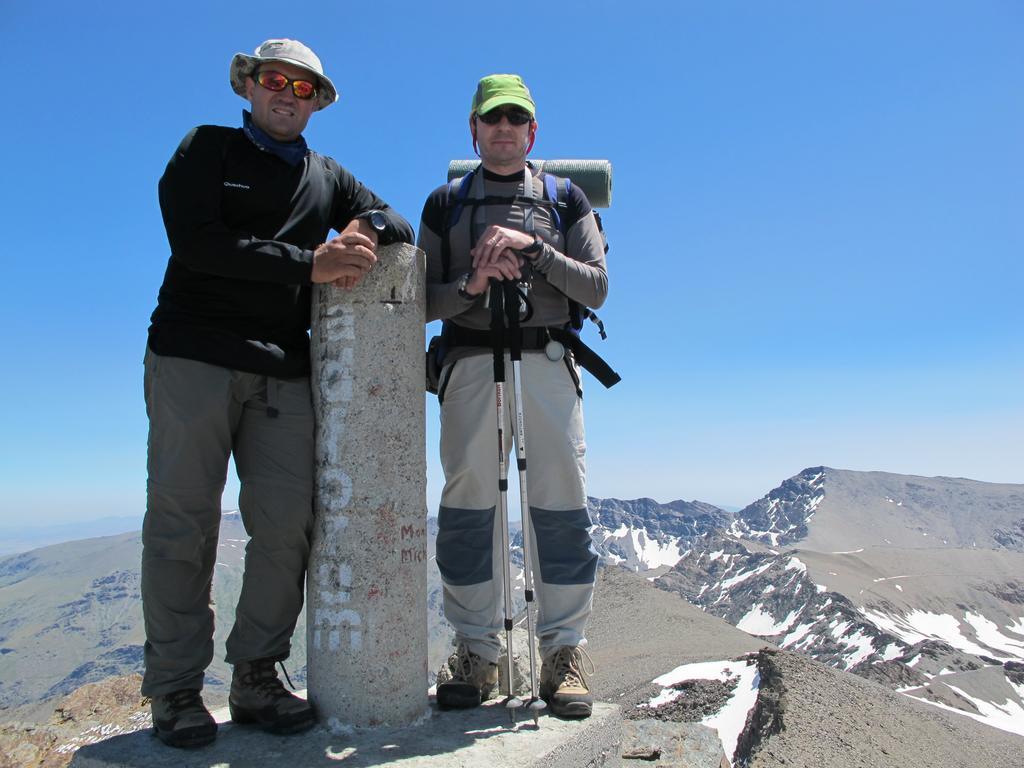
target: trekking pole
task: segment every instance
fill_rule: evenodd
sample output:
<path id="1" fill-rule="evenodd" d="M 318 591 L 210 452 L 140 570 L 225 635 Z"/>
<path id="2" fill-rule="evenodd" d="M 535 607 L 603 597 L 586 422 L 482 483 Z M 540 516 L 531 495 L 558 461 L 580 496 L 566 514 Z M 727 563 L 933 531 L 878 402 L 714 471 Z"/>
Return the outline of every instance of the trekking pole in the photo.
<path id="1" fill-rule="evenodd" d="M 526 605 L 526 616 L 529 653 L 531 697 L 525 706 L 532 713 L 535 725 L 539 725 L 539 713 L 546 708 L 546 704 L 538 695 L 537 673 L 535 649 L 536 640 L 532 609 L 534 603 L 531 551 L 532 544 L 531 535 L 532 528 L 528 501 L 527 480 L 526 434 L 523 399 L 521 362 L 522 344 L 519 314 L 520 296 L 515 283 L 506 282 L 505 309 L 508 317 L 511 340 L 509 344 L 512 373 L 513 392 L 515 401 L 515 416 L 514 437 L 517 451 L 523 543 L 524 573 L 524 586 Z"/>
<path id="2" fill-rule="evenodd" d="M 505 378 L 504 351 L 505 321 L 503 303 L 504 295 L 501 283 L 492 278 L 489 293 L 491 316 L 491 331 L 497 415 L 497 436 L 499 483 L 499 501 L 501 522 L 503 567 L 502 571 L 504 598 L 504 627 L 506 639 L 507 681 L 507 696 L 504 704 L 509 711 L 511 723 L 515 723 L 517 709 L 523 706 L 522 700 L 513 695 L 513 683 L 512 631 L 513 627 L 509 523 L 507 504 L 507 468 L 504 443 L 505 425 Z"/>

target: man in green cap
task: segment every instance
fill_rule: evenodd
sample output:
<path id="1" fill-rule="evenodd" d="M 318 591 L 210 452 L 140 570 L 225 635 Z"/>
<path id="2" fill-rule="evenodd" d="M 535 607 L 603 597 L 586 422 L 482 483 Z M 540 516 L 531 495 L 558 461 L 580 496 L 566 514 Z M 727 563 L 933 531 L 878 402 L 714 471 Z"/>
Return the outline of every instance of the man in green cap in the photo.
<path id="1" fill-rule="evenodd" d="M 265 41 L 252 55 L 236 53 L 229 68 L 232 89 L 251 103 L 238 128 L 203 125 L 187 133 L 159 182 L 159 198 L 171 253 L 149 332 L 145 364 L 145 397 L 149 422 L 147 508 L 144 522 L 141 590 L 146 634 L 143 694 L 151 698 L 155 734 L 168 745 L 193 748 L 213 741 L 218 727 L 200 698 L 205 669 L 213 656 L 214 613 L 209 604 L 212 578 L 217 559 L 221 500 L 229 459 L 233 454 L 241 485 L 239 508 L 248 535 L 242 587 L 227 647 L 227 661 L 235 666 L 228 700 L 233 720 L 252 723 L 276 734 L 297 733 L 315 724 L 309 703 L 284 690 L 274 666 L 289 656 L 291 636 L 301 609 L 312 525 L 314 419 L 311 401 L 309 336 L 311 285 L 320 282 L 350 288 L 373 267 L 377 245 L 413 239 L 410 225 L 333 159 L 309 150 L 301 134 L 312 114 L 336 102 L 337 93 L 315 53 L 297 40 L 279 39 Z"/>
<path id="2" fill-rule="evenodd" d="M 592 711 L 592 697 L 584 671 L 585 625 L 590 613 L 598 558 L 590 537 L 585 484 L 585 445 L 579 369 L 569 352 L 551 339 L 550 330 L 569 327 L 570 301 L 596 308 L 604 302 L 608 288 L 603 239 L 587 198 L 579 188 L 571 184 L 557 223 L 551 205 L 544 205 L 544 179 L 526 162 L 538 128 L 534 100 L 519 75 L 497 74 L 481 78 L 472 102 L 468 125 L 483 166 L 451 187 L 441 185 L 425 202 L 417 243 L 427 253 L 427 321 L 443 319 L 445 355 L 438 385 L 441 408 L 441 459 L 446 481 L 440 505 L 436 558 L 443 582 L 445 615 L 455 628 L 457 647 L 449 662 L 451 679 L 438 686 L 438 705 L 452 708 L 476 706 L 495 688 L 503 613 L 501 533 L 495 521 L 499 474 L 496 455 L 495 378 L 490 337 L 489 285 L 507 281 L 525 282 L 532 314 L 521 323 L 521 382 L 526 424 L 530 522 L 538 611 L 537 630 L 542 658 L 540 693 L 555 715 L 586 718 Z"/>

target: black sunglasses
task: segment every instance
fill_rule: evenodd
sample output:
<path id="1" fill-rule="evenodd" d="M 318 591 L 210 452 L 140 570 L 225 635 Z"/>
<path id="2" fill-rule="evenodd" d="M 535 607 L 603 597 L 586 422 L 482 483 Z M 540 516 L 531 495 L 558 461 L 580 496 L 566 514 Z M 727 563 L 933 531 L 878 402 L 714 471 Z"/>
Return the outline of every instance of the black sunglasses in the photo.
<path id="1" fill-rule="evenodd" d="M 532 120 L 532 116 L 524 110 L 517 108 L 510 108 L 504 109 L 498 108 L 494 108 L 485 113 L 477 113 L 477 118 L 486 124 L 491 125 L 495 125 L 499 123 L 503 117 L 507 119 L 510 124 L 514 126 L 520 126 L 530 122 Z"/>

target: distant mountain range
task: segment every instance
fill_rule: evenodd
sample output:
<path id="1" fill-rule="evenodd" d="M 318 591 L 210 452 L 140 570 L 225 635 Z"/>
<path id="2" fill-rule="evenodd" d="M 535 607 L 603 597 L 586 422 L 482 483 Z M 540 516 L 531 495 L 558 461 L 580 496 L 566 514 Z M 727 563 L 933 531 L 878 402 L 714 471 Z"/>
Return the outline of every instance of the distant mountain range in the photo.
<path id="1" fill-rule="evenodd" d="M 929 478 L 818 467 L 807 469 L 732 516 L 700 508 L 690 514 L 691 528 L 665 526 L 678 517 L 683 501 L 660 506 L 649 501 L 592 500 L 601 524 L 594 536 L 606 557 L 653 577 L 657 586 L 674 592 L 745 631 L 833 666 L 885 683 L 899 692 L 1024 735 L 1024 485 L 983 483 L 959 478 Z"/>
<path id="2" fill-rule="evenodd" d="M 142 522 L 142 515 L 136 516 L 108 517 L 95 520 L 58 523 L 43 525 L 0 526 L 0 556 L 19 553 L 63 542 L 112 535 L 139 530 Z"/>
<path id="3" fill-rule="evenodd" d="M 736 513 L 703 502 L 589 499 L 594 539 L 605 564 L 629 569 L 747 632 L 835 667 L 881 682 L 902 693 L 1020 734 L 1024 728 L 1024 486 L 817 468 L 805 470 Z M 44 712 L 46 698 L 70 692 L 85 683 L 140 671 L 143 636 L 138 589 L 140 536 L 138 532 L 47 547 L 0 559 L 0 707 L 28 706 Z M 237 512 L 224 515 L 213 594 L 216 606 L 235 606 L 246 538 Z M 442 617 L 437 568 L 429 567 L 430 670 L 436 670 L 448 653 L 451 631 Z M 222 660 L 223 641 L 231 625 L 229 614 L 217 622 L 218 653 L 208 673 L 207 696 L 216 704 L 231 674 Z M 301 619 L 288 669 L 297 683 L 305 678 L 305 627 Z M 436 523 L 428 524 L 428 554 L 432 557 Z"/>

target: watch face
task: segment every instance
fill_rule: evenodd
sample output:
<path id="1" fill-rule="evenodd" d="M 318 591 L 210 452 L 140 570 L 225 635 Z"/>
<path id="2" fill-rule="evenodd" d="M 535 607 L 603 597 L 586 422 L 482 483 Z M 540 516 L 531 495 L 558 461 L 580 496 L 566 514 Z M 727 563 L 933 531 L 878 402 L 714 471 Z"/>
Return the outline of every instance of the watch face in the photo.
<path id="1" fill-rule="evenodd" d="M 368 220 L 371 226 L 378 231 L 384 231 L 386 224 L 386 219 L 382 212 L 378 211 L 374 211 L 369 214 Z"/>

